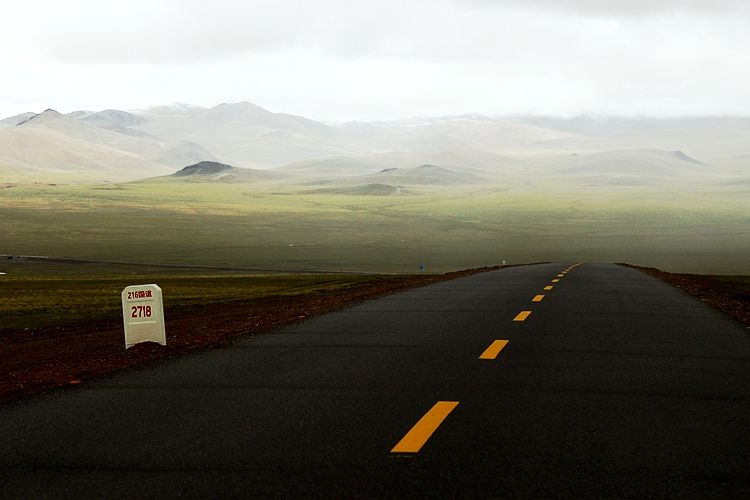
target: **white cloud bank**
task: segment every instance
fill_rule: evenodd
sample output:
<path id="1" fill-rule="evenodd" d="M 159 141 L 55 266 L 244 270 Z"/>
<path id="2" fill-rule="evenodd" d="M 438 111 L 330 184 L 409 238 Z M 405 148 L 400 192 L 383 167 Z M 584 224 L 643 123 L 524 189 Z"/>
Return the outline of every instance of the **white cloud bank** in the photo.
<path id="1" fill-rule="evenodd" d="M 32 0 L 5 8 L 0 23 L 0 54 L 3 76 L 0 80 L 0 115 L 53 107 L 66 111 L 75 109 L 130 108 L 176 101 L 210 105 L 223 101 L 250 100 L 268 108 L 327 120 L 370 119 L 476 111 L 493 114 L 531 113 L 568 115 L 582 113 L 641 114 L 664 116 L 707 114 L 750 114 L 750 12 L 745 2 L 684 0 L 562 1 L 481 0 L 343 1 L 339 0 L 244 2 L 224 0 L 52 1 Z"/>

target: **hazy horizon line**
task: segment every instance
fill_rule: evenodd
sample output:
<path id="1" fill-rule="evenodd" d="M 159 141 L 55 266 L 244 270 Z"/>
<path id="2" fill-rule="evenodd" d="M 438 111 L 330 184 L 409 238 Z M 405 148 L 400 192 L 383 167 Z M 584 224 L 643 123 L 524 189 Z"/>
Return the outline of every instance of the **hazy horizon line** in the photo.
<path id="1" fill-rule="evenodd" d="M 179 101 L 168 103 L 154 104 L 143 107 L 129 108 L 110 107 L 102 109 L 90 109 L 80 108 L 67 111 L 59 111 L 63 108 L 48 107 L 41 111 L 34 111 L 30 110 L 9 114 L 3 113 L 0 118 L 2 120 L 29 113 L 38 115 L 50 110 L 65 115 L 80 112 L 100 113 L 106 111 L 122 111 L 135 114 L 148 112 L 159 108 L 180 107 L 208 110 L 224 105 L 250 104 L 273 114 L 282 114 L 300 117 L 326 124 L 367 123 L 380 123 L 404 121 L 419 119 L 448 118 L 456 117 L 479 116 L 492 119 L 534 118 L 572 121 L 578 119 L 605 120 L 651 120 L 670 121 L 696 119 L 749 119 L 750 115 L 721 113 L 701 114 L 676 114 L 672 115 L 662 114 L 634 113 L 585 112 L 571 114 L 545 114 L 533 112 L 521 113 L 491 113 L 473 110 L 459 113 L 406 115 L 371 119 L 355 118 L 340 120 L 331 120 L 314 118 L 293 112 L 285 111 L 276 111 L 248 100 L 242 100 L 231 102 L 221 102 L 211 106 L 207 106 Z"/>

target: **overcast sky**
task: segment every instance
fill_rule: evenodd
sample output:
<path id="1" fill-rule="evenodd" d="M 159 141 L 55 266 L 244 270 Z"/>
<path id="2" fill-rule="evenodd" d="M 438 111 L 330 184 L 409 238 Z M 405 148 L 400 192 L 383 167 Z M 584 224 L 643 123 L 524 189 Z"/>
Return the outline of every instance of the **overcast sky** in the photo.
<path id="1" fill-rule="evenodd" d="M 0 117 L 52 107 L 60 111 L 140 108 L 182 101 L 205 106 L 247 100 L 267 108 L 326 121 L 363 120 L 464 113 L 573 115 L 582 113 L 667 116 L 750 113 L 750 9 L 748 0 L 295 0 L 251 1 L 205 0 L 26 0 L 3 3 L 0 19 Z"/>

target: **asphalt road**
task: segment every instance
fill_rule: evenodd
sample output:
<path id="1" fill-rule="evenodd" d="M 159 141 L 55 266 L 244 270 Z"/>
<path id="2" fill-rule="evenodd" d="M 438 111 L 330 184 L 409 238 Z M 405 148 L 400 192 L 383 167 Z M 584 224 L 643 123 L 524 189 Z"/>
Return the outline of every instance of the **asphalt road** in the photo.
<path id="1" fill-rule="evenodd" d="M 485 273 L 399 293 L 304 322 L 275 334 L 245 339 L 230 346 L 0 407 L 0 490 L 3 498 L 284 497 L 595 497 L 750 498 L 750 330 L 686 294 L 636 270 L 611 265 L 583 264 L 557 278 L 572 264 L 544 264 Z"/>

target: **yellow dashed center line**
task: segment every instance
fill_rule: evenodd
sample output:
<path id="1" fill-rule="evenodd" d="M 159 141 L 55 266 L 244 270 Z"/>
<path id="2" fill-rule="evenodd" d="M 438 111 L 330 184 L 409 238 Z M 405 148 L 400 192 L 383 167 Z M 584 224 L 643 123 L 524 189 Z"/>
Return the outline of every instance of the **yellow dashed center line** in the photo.
<path id="1" fill-rule="evenodd" d="M 495 359 L 503 348 L 508 344 L 509 340 L 495 340 L 479 357 L 479 359 Z"/>
<path id="2" fill-rule="evenodd" d="M 458 406 L 459 402 L 455 401 L 438 401 L 409 431 L 392 449 L 390 453 L 418 453 L 427 441 L 452 411 Z M 509 340 L 494 340 L 479 357 L 479 359 L 496 359 L 499 354 L 508 344 Z M 519 312 L 512 321 L 519 322 L 525 321 L 531 315 L 532 311 L 527 310 Z M 579 263 L 566 269 L 550 282 L 557 283 L 569 272 L 580 264 Z M 541 302 L 546 295 L 536 295 L 532 298 L 532 302 Z M 546 285 L 543 290 L 548 291 L 553 289 L 553 285 Z"/>
<path id="3" fill-rule="evenodd" d="M 417 453 L 446 418 L 459 403 L 455 401 L 439 401 L 422 417 L 391 451 L 391 453 Z"/>
<path id="4" fill-rule="evenodd" d="M 531 311 L 525 310 L 527 311 L 522 311 L 516 315 L 516 317 L 512 320 L 515 321 L 525 321 L 531 313 L 533 311 Z"/>

